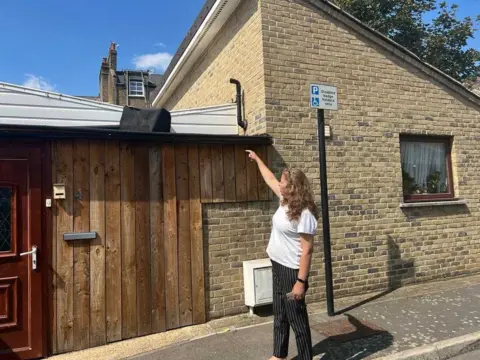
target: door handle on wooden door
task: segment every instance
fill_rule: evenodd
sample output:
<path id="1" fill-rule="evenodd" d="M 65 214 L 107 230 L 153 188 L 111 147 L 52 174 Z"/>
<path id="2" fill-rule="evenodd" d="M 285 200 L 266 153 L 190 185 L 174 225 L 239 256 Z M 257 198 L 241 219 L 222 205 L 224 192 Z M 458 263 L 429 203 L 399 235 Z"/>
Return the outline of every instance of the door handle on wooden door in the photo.
<path id="1" fill-rule="evenodd" d="M 32 255 L 32 270 L 36 270 L 37 266 L 37 250 L 38 250 L 36 246 L 32 246 L 32 250 L 28 252 L 20 253 L 20 256 Z"/>

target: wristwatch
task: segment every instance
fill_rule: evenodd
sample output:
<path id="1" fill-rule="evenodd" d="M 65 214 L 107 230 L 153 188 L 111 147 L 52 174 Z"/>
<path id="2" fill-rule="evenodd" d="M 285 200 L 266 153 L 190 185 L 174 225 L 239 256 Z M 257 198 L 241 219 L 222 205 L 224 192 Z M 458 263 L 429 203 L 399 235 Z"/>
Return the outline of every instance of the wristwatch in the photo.
<path id="1" fill-rule="evenodd" d="M 306 280 L 305 280 L 298 278 L 297 277 L 297 281 L 298 281 L 303 284 L 306 284 Z"/>

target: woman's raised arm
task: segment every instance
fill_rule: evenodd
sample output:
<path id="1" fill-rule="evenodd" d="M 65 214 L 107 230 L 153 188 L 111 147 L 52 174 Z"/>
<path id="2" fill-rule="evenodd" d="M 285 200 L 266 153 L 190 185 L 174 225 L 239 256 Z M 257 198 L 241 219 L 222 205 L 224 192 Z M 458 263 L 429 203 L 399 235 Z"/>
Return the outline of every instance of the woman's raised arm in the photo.
<path id="1" fill-rule="evenodd" d="M 251 161 L 256 161 L 257 164 L 260 172 L 263 178 L 266 183 L 272 190 L 276 195 L 276 196 L 280 198 L 281 194 L 280 193 L 279 181 L 277 180 L 275 176 L 268 168 L 264 163 L 257 155 L 254 151 L 250 150 L 246 150 Z"/>

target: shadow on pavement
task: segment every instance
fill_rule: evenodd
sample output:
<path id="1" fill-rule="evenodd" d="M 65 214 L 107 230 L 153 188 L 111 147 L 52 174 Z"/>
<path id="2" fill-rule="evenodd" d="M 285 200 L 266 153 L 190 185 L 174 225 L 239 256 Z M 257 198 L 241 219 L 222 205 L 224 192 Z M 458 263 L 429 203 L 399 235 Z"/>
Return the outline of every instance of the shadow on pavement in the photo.
<path id="1" fill-rule="evenodd" d="M 391 346 L 393 342 L 393 337 L 388 331 L 372 329 L 366 326 L 360 321 L 347 313 L 346 317 L 350 323 L 356 330 L 352 332 L 335 336 L 331 336 L 313 346 L 313 350 L 314 356 L 323 354 L 322 360 L 357 360 L 364 359 L 369 356 L 387 348 Z M 300 360 L 297 355 L 291 360 Z"/>
<path id="2" fill-rule="evenodd" d="M 271 304 L 267 305 L 265 305 L 256 307 L 255 310 L 255 315 L 262 318 L 266 318 L 269 317 L 273 315 L 273 305 Z"/>

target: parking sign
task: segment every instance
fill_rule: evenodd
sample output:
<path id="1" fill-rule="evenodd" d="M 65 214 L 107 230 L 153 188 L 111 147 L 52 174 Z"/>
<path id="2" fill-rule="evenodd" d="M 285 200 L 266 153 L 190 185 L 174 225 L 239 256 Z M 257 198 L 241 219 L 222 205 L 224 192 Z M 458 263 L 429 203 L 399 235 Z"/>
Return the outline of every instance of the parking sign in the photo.
<path id="1" fill-rule="evenodd" d="M 337 88 L 333 86 L 322 85 L 316 84 L 310 84 L 310 107 L 312 108 L 332 110 L 338 110 L 337 93 Z"/>

